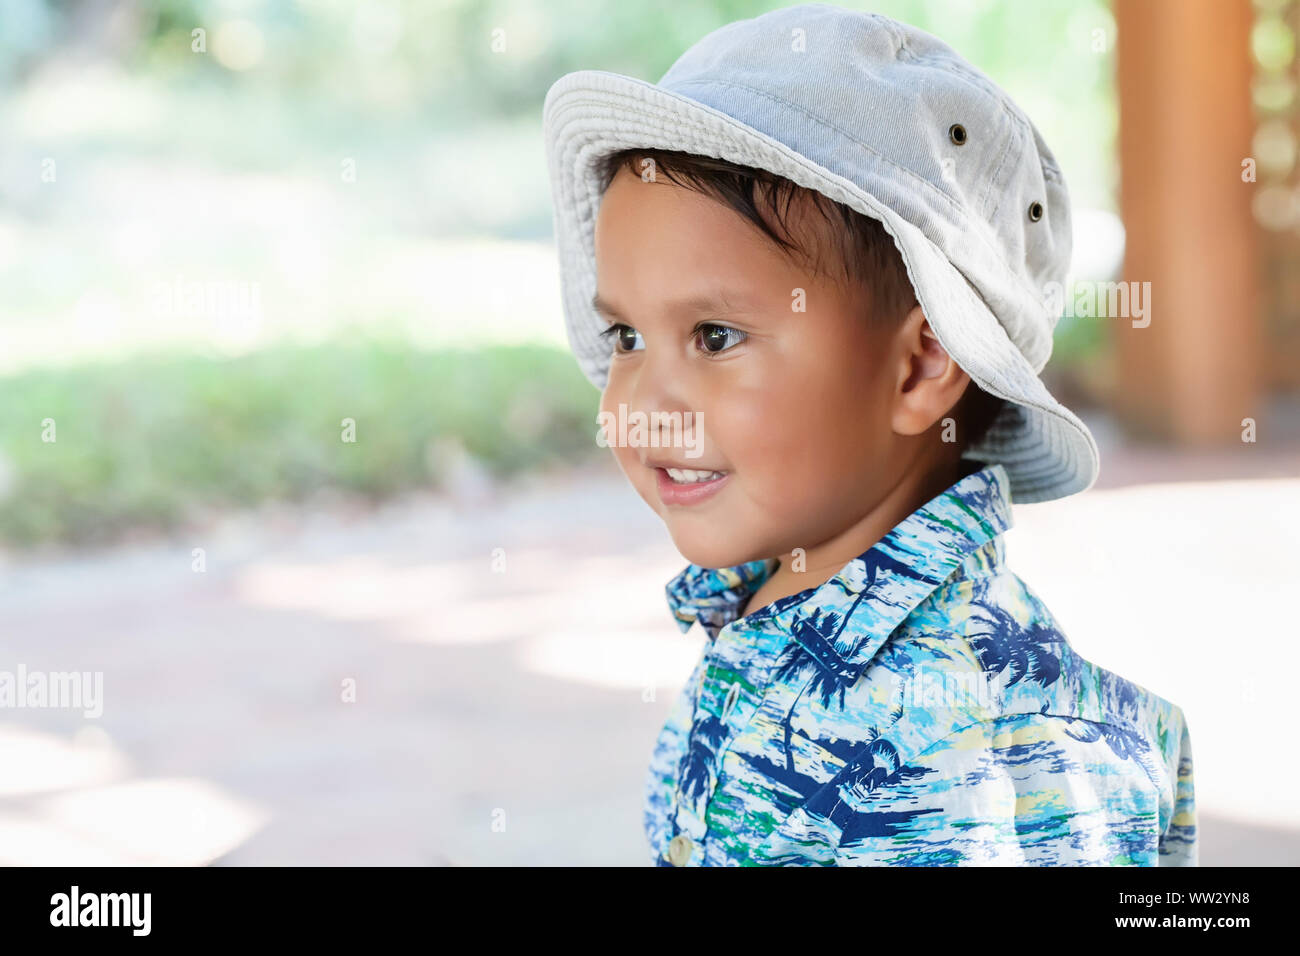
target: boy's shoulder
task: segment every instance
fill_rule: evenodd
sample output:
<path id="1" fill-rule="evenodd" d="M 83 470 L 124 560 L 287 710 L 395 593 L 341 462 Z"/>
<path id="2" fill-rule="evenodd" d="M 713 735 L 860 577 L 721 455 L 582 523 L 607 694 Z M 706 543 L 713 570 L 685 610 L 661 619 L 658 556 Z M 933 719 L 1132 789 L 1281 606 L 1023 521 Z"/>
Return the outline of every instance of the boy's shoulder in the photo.
<path id="1" fill-rule="evenodd" d="M 958 861 L 1042 864 L 1128 862 L 1183 866 L 1196 863 L 1196 833 L 1190 736 L 1180 707 L 1078 654 L 1040 598 L 1001 561 L 1000 538 L 972 553 L 952 577 L 917 606 L 889 636 L 841 702 L 812 695 L 799 728 L 837 754 L 820 785 L 786 821 L 763 852 L 779 855 L 803 841 L 838 847 L 832 856 L 840 862 L 925 863 Z"/>
<path id="2" fill-rule="evenodd" d="M 892 686 L 895 705 L 889 738 L 902 757 L 951 746 L 1000 729 L 1033 725 L 1081 741 L 1105 740 L 1117 761 L 1137 759 L 1160 790 L 1170 786 L 1187 745 L 1185 716 L 1179 706 L 1131 680 L 1086 659 L 1071 646 L 1064 630 L 1038 595 L 1002 561 L 1002 541 L 999 537 L 973 552 L 946 582 L 922 602 L 891 635 L 855 691 L 871 696 L 882 682 Z"/>

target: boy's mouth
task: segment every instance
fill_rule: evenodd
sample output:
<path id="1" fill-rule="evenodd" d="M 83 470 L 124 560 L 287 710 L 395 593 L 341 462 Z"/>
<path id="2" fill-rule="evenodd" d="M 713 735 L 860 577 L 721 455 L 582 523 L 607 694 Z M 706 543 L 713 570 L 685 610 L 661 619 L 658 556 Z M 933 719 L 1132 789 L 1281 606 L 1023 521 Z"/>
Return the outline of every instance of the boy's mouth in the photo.
<path id="1" fill-rule="evenodd" d="M 726 483 L 730 473 L 725 471 L 655 467 L 657 489 L 661 500 L 665 505 L 676 504 L 683 505 L 696 503 L 712 496 Z"/>
<path id="2" fill-rule="evenodd" d="M 675 484 L 690 484 L 706 482 L 722 477 L 726 472 L 721 471 L 707 471 L 694 469 L 662 468 Z"/>

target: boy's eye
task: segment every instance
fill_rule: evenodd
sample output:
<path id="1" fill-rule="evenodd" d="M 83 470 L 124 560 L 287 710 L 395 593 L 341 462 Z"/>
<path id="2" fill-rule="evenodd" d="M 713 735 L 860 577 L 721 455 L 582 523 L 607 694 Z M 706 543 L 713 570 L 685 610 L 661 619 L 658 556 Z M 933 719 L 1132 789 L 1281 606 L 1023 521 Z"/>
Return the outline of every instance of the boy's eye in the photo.
<path id="1" fill-rule="evenodd" d="M 745 340 L 747 334 L 740 330 L 725 326 L 709 324 L 705 324 L 698 327 L 696 332 L 702 342 L 702 351 L 715 354 L 726 350 L 733 345 L 739 344 Z M 733 342 L 728 336 L 736 336 Z"/>
<path id="2" fill-rule="evenodd" d="M 725 326 L 710 324 L 701 324 L 693 330 L 692 336 L 700 340 L 700 350 L 706 354 L 718 354 L 744 341 L 747 336 L 743 331 Z M 614 352 L 621 353 L 643 350 L 645 346 L 639 332 L 625 323 L 613 323 L 599 334 L 603 338 L 614 338 Z"/>
<path id="3" fill-rule="evenodd" d="M 613 337 L 615 345 L 614 352 L 627 352 L 637 350 L 637 343 L 640 338 L 639 332 L 624 323 L 614 323 L 599 334 L 603 338 Z M 644 348 L 643 342 L 639 348 Z"/>

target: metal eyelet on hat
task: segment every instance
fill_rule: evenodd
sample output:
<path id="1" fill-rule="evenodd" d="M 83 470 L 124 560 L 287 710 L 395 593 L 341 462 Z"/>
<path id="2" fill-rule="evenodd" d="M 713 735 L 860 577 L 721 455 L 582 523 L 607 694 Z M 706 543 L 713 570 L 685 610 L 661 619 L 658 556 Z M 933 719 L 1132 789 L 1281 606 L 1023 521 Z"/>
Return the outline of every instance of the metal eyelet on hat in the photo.
<path id="1" fill-rule="evenodd" d="M 1036 222 L 1042 218 L 1043 212 L 1043 206 L 1041 202 L 1037 201 L 1033 201 L 1028 208 L 1028 215 L 1030 220 Z"/>
<path id="2" fill-rule="evenodd" d="M 959 124 L 953 124 L 949 130 L 949 136 L 951 141 L 956 145 L 964 145 L 967 140 L 967 133 L 963 125 Z"/>

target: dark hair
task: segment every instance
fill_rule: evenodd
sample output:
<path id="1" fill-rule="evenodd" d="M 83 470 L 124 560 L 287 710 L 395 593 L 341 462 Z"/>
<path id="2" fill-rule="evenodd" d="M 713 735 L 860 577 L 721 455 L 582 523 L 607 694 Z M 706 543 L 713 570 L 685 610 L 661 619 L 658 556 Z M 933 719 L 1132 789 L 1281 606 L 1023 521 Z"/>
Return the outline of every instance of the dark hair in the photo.
<path id="1" fill-rule="evenodd" d="M 918 302 L 901 256 L 881 222 L 769 171 L 738 165 L 724 160 L 677 151 L 649 148 L 631 148 L 605 155 L 598 168 L 603 193 L 621 167 L 640 177 L 644 158 L 653 160 L 654 175 L 663 174 L 670 182 L 702 193 L 726 205 L 759 228 L 787 255 L 798 255 L 818 273 L 826 275 L 820 255 L 821 246 L 830 245 L 839 278 L 859 284 L 870 299 L 870 320 L 881 328 L 899 324 Z M 964 449 L 980 441 L 1005 404 L 1003 400 L 981 389 L 972 380 L 951 413 L 958 424 L 959 441 Z M 789 223 L 790 204 L 797 200 L 807 201 L 830 228 L 821 231 L 821 238 L 829 237 L 829 243 L 802 245 L 794 239 Z M 779 229 L 773 227 L 769 213 Z"/>

